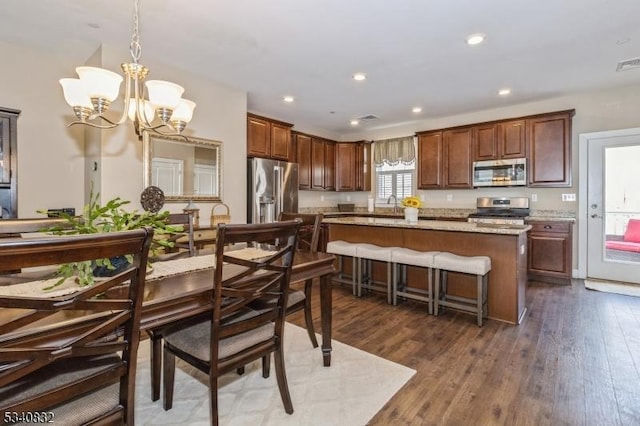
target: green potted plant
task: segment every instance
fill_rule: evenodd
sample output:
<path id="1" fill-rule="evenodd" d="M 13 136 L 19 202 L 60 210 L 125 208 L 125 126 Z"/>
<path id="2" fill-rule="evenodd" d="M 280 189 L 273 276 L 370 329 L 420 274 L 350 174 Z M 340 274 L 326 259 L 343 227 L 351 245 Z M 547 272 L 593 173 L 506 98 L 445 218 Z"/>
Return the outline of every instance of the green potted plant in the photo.
<path id="1" fill-rule="evenodd" d="M 82 216 L 78 217 L 62 212 L 58 216 L 69 222 L 62 226 L 53 227 L 44 230 L 55 235 L 71 235 L 121 231 L 141 228 L 148 226 L 154 229 L 153 241 L 149 253 L 150 258 L 156 257 L 164 249 L 173 247 L 174 243 L 168 240 L 167 236 L 184 231 L 182 225 L 171 225 L 167 224 L 168 211 L 156 213 L 149 212 L 127 211 L 123 207 L 131 202 L 118 197 L 108 201 L 104 206 L 99 204 L 99 193 L 95 195 L 91 194 L 89 204 L 84 206 Z M 78 284 L 82 286 L 93 285 L 95 276 L 110 276 L 116 274 L 131 261 L 129 257 L 99 259 L 94 262 L 80 262 L 61 265 L 58 270 L 58 274 L 61 278 L 53 287 L 60 284 L 70 277 L 76 275 Z"/>

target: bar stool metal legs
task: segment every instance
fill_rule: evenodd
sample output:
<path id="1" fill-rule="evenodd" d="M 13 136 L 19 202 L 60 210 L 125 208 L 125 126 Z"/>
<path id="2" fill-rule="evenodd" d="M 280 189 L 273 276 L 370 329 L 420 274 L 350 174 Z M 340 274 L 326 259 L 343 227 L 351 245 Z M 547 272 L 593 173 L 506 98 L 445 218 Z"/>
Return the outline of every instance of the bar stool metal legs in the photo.
<path id="1" fill-rule="evenodd" d="M 477 322 L 478 326 L 482 326 L 483 318 L 487 313 L 488 293 L 488 274 L 491 269 L 491 259 L 486 256 L 476 256 L 470 257 L 460 256 L 450 253 L 439 253 L 434 260 L 436 271 L 435 285 L 434 310 L 435 315 L 438 315 L 440 306 L 449 307 L 475 313 L 477 317 Z M 447 274 L 449 271 L 467 274 L 476 275 L 476 298 L 468 298 L 455 296 L 448 294 L 447 287 Z"/>

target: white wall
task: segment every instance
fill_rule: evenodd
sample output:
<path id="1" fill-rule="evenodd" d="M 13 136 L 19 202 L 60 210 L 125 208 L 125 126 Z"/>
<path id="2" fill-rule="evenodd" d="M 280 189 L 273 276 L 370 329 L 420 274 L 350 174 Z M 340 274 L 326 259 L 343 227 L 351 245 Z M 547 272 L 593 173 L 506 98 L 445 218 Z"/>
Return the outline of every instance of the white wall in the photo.
<path id="1" fill-rule="evenodd" d="M 79 125 L 67 130 L 65 124 L 71 121 L 73 113 L 64 100 L 58 78 L 74 76 L 75 67 L 82 64 L 75 59 L 58 57 L 29 47 L 0 42 L 0 55 L 11 60 L 3 63 L 0 90 L 3 106 L 23 110 L 18 122 L 18 217 L 34 217 L 38 208 L 75 207 L 79 213 L 85 202 L 84 188 L 92 173 L 89 166 L 85 172 L 84 144 L 85 132 Z M 149 60 L 143 63 L 151 69 L 149 78 L 170 80 L 185 86 L 185 96 L 198 103 L 192 120 L 185 134 L 223 142 L 223 181 L 222 200 L 231 207 L 232 222 L 244 222 L 246 213 L 245 183 L 246 179 L 246 92 L 215 83 L 204 77 L 185 73 L 169 65 Z M 103 202 L 117 196 L 132 201 L 131 208 L 140 209 L 139 197 L 143 188 L 142 147 L 135 134 L 132 125 L 128 123 L 114 129 L 102 131 L 97 177 Z M 97 52 L 104 67 L 116 71 L 120 69 L 120 62 L 129 60 L 127 51 L 104 46 Z M 208 224 L 212 203 L 198 203 L 202 224 Z M 179 212 L 187 202 L 165 204 L 165 209 Z M 113 109 L 121 111 L 122 106 L 114 103 Z"/>

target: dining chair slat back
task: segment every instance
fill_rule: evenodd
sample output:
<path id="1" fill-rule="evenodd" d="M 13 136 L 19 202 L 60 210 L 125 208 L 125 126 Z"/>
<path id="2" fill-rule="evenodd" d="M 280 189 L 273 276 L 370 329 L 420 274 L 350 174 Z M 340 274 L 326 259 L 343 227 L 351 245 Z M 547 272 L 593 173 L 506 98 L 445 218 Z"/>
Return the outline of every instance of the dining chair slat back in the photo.
<path id="1" fill-rule="evenodd" d="M 63 236 L 45 236 L 20 239 L 0 239 L 0 322 L 0 415 L 3 420 L 11 419 L 12 413 L 40 413 L 35 422 L 50 421 L 61 424 L 83 424 L 98 420 L 125 424 L 133 423 L 136 360 L 139 340 L 139 328 L 148 254 L 153 234 L 151 227 L 135 230 L 109 233 Z M 60 264 L 91 262 L 125 255 L 130 261 L 129 266 L 113 277 L 96 279 L 93 285 L 69 290 L 69 294 L 53 289 L 59 295 L 53 296 L 44 288 L 35 296 L 16 296 L 2 291 L 3 281 L 45 272 L 49 266 L 54 272 Z M 1 275 L 12 270 L 22 270 L 21 275 Z M 31 283 L 49 287 L 49 281 Z"/>
<path id="2" fill-rule="evenodd" d="M 211 424 L 217 424 L 218 412 L 217 398 L 218 376 L 243 366 L 251 361 L 262 358 L 264 377 L 268 376 L 270 353 L 274 354 L 278 386 L 287 413 L 292 413 L 293 409 L 286 381 L 282 343 L 287 298 L 300 220 L 273 223 L 240 225 L 218 224 L 213 289 L 213 309 L 211 314 L 170 327 L 164 331 L 163 371 L 164 391 L 164 409 L 172 408 L 176 356 L 209 375 Z M 246 244 L 250 250 L 225 250 L 225 246 Z"/>

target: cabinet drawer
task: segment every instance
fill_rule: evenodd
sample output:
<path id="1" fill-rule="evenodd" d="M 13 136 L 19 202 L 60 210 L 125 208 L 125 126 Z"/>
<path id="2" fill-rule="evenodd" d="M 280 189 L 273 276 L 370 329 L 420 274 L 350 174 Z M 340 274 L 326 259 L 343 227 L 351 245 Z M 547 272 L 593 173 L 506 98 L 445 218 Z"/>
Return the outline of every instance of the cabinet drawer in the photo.
<path id="1" fill-rule="evenodd" d="M 555 233 L 561 233 L 568 234 L 570 231 L 571 223 L 567 222 L 547 222 L 533 221 L 528 223 L 533 227 L 530 231 L 532 233 L 550 232 Z"/>

